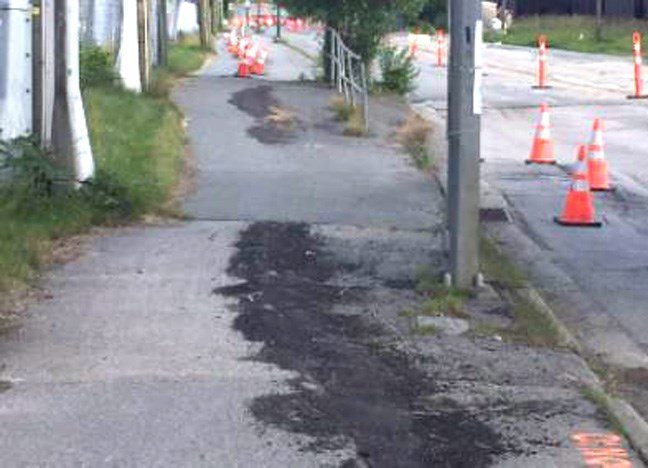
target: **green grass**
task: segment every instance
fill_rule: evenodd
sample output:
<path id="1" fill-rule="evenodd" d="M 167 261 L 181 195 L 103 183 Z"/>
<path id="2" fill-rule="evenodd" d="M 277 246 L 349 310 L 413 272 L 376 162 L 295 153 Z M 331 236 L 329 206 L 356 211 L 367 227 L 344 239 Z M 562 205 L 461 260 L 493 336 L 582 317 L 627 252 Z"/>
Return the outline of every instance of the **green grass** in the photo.
<path id="1" fill-rule="evenodd" d="M 63 237 L 85 232 L 94 225 L 122 223 L 136 220 L 145 214 L 174 215 L 175 211 L 170 202 L 180 179 L 184 155 L 184 134 L 181 115 L 176 108 L 165 96 L 135 94 L 116 87 L 102 85 L 88 87 L 84 93 L 87 119 L 97 168 L 97 178 L 91 186 L 80 190 L 71 190 L 69 186 L 55 185 L 53 191 L 35 189 L 31 176 L 17 177 L 14 182 L 0 188 L 0 327 L 2 303 L 10 291 L 24 287 L 31 282 L 43 264 L 49 262 L 54 244 Z M 188 41 L 171 47 L 169 69 L 156 71 L 165 75 L 170 81 L 200 67 L 207 53 Z"/>
<path id="2" fill-rule="evenodd" d="M 516 291 L 528 284 L 526 276 L 509 258 L 499 251 L 493 240 L 483 236 L 480 243 L 480 265 L 486 281 L 496 286 L 504 294 L 512 309 L 513 325 L 502 333 L 502 336 L 509 340 L 524 342 L 530 346 L 556 348 L 560 347 L 560 335 L 553 323 L 546 317 L 536 310 L 535 306 L 527 299 Z"/>
<path id="3" fill-rule="evenodd" d="M 168 53 L 168 64 L 167 68 L 170 73 L 179 76 L 186 76 L 199 69 L 204 62 L 205 58 L 209 52 L 205 49 L 201 47 L 200 43 L 196 37 L 191 36 L 184 38 L 180 41 L 170 45 Z"/>
<path id="4" fill-rule="evenodd" d="M 406 317 L 411 317 L 419 315 L 438 317 L 446 316 L 448 317 L 467 318 L 466 306 L 466 302 L 470 294 L 466 291 L 450 288 L 439 282 L 439 280 L 428 268 L 420 267 L 416 271 L 416 290 L 422 297 L 421 302 L 413 309 L 409 309 L 401 312 L 401 316 Z"/>
<path id="5" fill-rule="evenodd" d="M 517 288 L 525 286 L 527 282 L 526 275 L 507 257 L 500 252 L 493 240 L 483 236 L 480 240 L 480 264 L 481 270 L 487 280 L 492 283 L 508 288 Z"/>
<path id="6" fill-rule="evenodd" d="M 581 395 L 588 400 L 600 410 L 605 416 L 611 430 L 617 434 L 629 439 L 629 435 L 621 421 L 614 415 L 609 406 L 608 397 L 604 391 L 600 389 L 588 386 L 581 388 Z"/>
<path id="7" fill-rule="evenodd" d="M 121 186 L 132 205 L 132 215 L 136 217 L 153 210 L 159 209 L 165 205 L 171 190 L 177 184 L 182 165 L 184 137 L 179 114 L 168 101 L 140 95 L 112 88 L 93 89 L 86 93 L 87 114 L 96 161 L 100 170 Z"/>
<path id="8" fill-rule="evenodd" d="M 543 34 L 547 36 L 550 48 L 564 49 L 590 53 L 602 53 L 632 55 L 632 37 L 634 31 L 641 31 L 644 36 L 643 44 L 645 49 L 648 44 L 645 36 L 648 32 L 648 21 L 617 19 L 605 19 L 601 41 L 596 41 L 596 27 L 594 18 L 585 16 L 555 16 L 547 15 L 515 19 L 512 27 L 507 34 L 487 33 L 486 40 L 495 41 L 501 41 L 506 44 L 536 47 L 538 35 Z"/>

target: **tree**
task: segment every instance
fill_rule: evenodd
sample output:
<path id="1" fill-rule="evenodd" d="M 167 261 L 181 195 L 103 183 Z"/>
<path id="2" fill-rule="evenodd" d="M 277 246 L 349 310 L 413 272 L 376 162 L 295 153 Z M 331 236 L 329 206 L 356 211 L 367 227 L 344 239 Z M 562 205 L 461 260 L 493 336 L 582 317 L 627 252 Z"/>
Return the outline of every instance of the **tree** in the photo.
<path id="1" fill-rule="evenodd" d="M 419 19 L 437 28 L 441 27 L 446 28 L 447 20 L 447 15 L 446 0 L 427 0 L 423 6 Z"/>
<path id="2" fill-rule="evenodd" d="M 335 28 L 349 47 L 362 56 L 367 63 L 371 62 L 377 52 L 379 44 L 384 35 L 395 26 L 398 15 L 404 16 L 408 19 L 417 18 L 426 0 L 284 0 L 281 4 L 295 14 L 306 16 L 322 21 L 328 26 Z M 325 50 L 328 50 L 328 44 L 325 40 Z"/>

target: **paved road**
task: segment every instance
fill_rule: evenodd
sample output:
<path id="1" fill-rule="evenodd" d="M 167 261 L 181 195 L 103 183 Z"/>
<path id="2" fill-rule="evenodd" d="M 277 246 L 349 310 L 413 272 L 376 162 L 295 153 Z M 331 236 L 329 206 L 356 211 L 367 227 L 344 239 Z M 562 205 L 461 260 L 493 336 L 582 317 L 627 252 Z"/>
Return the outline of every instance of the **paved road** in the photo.
<path id="1" fill-rule="evenodd" d="M 490 45 L 484 51 L 485 64 L 483 134 L 483 179 L 504 196 L 512 211 L 521 237 L 505 226 L 493 228 L 504 244 L 527 267 L 535 282 L 555 304 L 592 353 L 610 364 L 640 376 L 648 364 L 648 323 L 645 318 L 648 276 L 648 167 L 645 163 L 645 142 L 648 129 L 648 108 L 644 101 L 628 101 L 625 96 L 632 90 L 632 59 L 557 51 L 550 52 L 551 89 L 547 91 L 531 90 L 535 69 L 535 55 L 531 49 Z M 569 182 L 567 174 L 561 167 L 531 168 L 523 164 L 529 153 L 539 103 L 550 102 L 557 157 L 562 166 L 574 162 L 577 146 L 589 140 L 592 122 L 595 117 L 604 118 L 607 155 L 613 180 L 618 189 L 616 193 L 597 196 L 597 209 L 605 224 L 601 230 L 566 229 L 552 223 L 552 217 L 560 212 Z M 423 53 L 420 57 L 421 74 L 418 88 L 411 97 L 414 102 L 445 116 L 446 70 L 433 67 L 432 53 Z M 633 399 L 644 414 L 648 415 L 648 400 L 639 388 L 645 388 L 646 382 L 641 376 L 634 381 Z"/>
<path id="2" fill-rule="evenodd" d="M 124 228 L 87 239 L 81 257 L 52 271 L 44 279 L 45 299 L 31 306 L 23 327 L 0 339 L 0 466 L 28 466 L 407 467 L 450 466 L 550 467 L 581 466 L 590 444 L 578 446 L 576 436 L 592 432 L 617 445 L 602 414 L 580 391 L 595 380 L 582 361 L 571 353 L 531 348 L 492 337 L 421 336 L 412 332 L 410 320 L 401 313 L 421 299 L 412 290 L 417 264 L 439 273 L 443 266 L 443 201 L 435 182 L 416 170 L 392 143 L 391 132 L 406 110 L 393 102 L 372 104 L 373 135 L 365 139 L 348 139 L 326 109 L 329 91 L 317 86 L 277 81 L 239 80 L 222 75 L 235 63 L 223 58 L 178 89 L 175 97 L 187 117 L 196 166 L 195 190 L 184 205 L 192 220 Z M 276 46 L 273 61 L 277 80 L 304 72 L 294 51 Z M 497 298 L 476 299 L 485 320 L 511 324 L 510 313 Z M 277 108 L 294 116 L 276 122 Z"/>

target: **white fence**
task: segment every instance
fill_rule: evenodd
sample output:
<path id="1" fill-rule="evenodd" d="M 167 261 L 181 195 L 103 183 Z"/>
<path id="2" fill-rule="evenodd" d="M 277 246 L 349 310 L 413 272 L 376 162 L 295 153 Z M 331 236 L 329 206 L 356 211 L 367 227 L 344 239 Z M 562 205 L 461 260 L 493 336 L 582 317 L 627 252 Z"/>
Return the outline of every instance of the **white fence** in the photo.
<path id="1" fill-rule="evenodd" d="M 30 133 L 32 128 L 32 78 L 31 55 L 32 50 L 31 21 L 32 8 L 29 0 L 0 0 L 0 139 L 12 139 Z"/>
<path id="2" fill-rule="evenodd" d="M 327 28 L 331 38 L 330 48 L 326 55 L 330 63 L 330 72 L 329 79 L 331 84 L 337 87 L 338 91 L 343 95 L 346 101 L 355 107 L 360 106 L 362 109 L 365 131 L 368 131 L 369 125 L 368 91 L 365 65 L 362 57 L 354 52 L 345 45 L 338 32 L 332 28 Z"/>

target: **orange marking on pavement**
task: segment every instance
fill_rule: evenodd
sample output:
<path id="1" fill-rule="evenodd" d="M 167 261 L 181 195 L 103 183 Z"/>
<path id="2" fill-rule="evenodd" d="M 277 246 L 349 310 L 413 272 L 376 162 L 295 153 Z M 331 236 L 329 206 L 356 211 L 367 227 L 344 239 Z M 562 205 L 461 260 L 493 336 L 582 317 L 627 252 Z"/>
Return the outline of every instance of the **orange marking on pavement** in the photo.
<path id="1" fill-rule="evenodd" d="M 571 438 L 573 443 L 577 447 L 584 459 L 586 468 L 632 468 L 632 464 L 628 452 L 622 445 L 622 438 L 616 434 L 610 433 L 591 433 L 579 432 L 572 434 Z"/>

